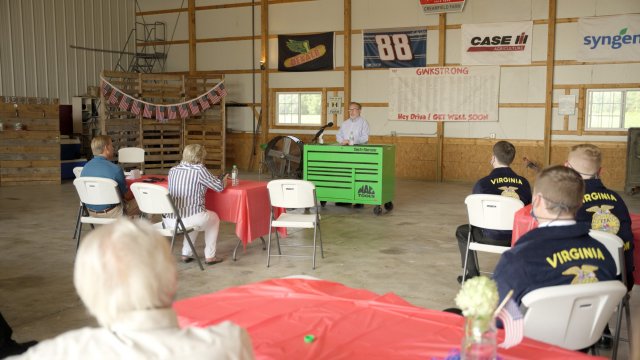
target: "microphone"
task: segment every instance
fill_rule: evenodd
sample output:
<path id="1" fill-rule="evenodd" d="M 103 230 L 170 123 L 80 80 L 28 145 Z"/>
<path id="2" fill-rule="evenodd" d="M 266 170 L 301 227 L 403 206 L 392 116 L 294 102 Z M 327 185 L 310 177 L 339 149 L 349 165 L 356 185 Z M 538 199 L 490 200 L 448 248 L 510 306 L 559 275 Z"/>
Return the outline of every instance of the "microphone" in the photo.
<path id="1" fill-rule="evenodd" d="M 335 124 L 332 122 L 330 122 L 320 128 L 318 132 L 317 132 L 312 140 L 312 142 L 317 141 L 317 140 L 327 127 L 331 127 Z"/>

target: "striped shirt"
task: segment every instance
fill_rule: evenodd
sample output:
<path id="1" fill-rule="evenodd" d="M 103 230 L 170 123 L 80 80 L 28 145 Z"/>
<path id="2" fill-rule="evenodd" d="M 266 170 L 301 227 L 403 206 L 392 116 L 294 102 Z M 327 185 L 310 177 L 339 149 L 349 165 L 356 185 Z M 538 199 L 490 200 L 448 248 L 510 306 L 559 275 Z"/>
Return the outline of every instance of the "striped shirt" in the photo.
<path id="1" fill-rule="evenodd" d="M 180 164 L 171 168 L 168 177 L 168 188 L 178 211 L 181 217 L 188 217 L 205 211 L 205 195 L 207 188 L 220 192 L 224 189 L 224 185 L 221 180 L 213 176 L 206 168 L 203 164 L 192 164 L 185 162 L 181 162 Z M 176 218 L 173 214 L 166 216 L 170 218 Z"/>

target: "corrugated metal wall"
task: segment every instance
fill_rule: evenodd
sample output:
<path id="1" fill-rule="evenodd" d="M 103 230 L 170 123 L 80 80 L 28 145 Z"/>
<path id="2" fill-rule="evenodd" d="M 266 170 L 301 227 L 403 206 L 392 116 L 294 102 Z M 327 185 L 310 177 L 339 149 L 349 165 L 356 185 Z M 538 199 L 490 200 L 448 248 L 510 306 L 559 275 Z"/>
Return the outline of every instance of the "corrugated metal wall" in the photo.
<path id="1" fill-rule="evenodd" d="M 17 96 L 59 98 L 61 104 L 70 104 L 73 96 L 86 94 L 88 86 L 99 86 L 99 73 L 104 69 L 114 70 L 120 54 L 73 49 L 70 46 L 118 51 L 122 51 L 129 34 L 135 23 L 135 1 L 131 0 L 0 0 L 0 96 Z M 130 56 L 123 56 L 122 63 L 126 70 L 130 60 Z M 135 39 L 132 39 L 126 51 L 133 52 Z"/>

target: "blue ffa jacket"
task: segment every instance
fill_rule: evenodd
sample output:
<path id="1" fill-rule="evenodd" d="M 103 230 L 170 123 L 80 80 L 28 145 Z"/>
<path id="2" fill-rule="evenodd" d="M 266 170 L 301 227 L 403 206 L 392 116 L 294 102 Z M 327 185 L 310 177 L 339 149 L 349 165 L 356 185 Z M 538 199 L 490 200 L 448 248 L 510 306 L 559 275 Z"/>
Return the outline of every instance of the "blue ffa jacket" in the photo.
<path id="1" fill-rule="evenodd" d="M 575 219 L 579 222 L 587 222 L 592 229 L 608 232 L 619 236 L 624 242 L 625 262 L 627 273 L 632 273 L 634 268 L 633 254 L 634 244 L 634 239 L 631 227 L 631 222 L 628 209 L 623 200 L 617 193 L 606 188 L 603 184 L 600 179 L 587 179 L 585 182 L 585 192 L 582 206 L 578 211 Z"/>
<path id="2" fill-rule="evenodd" d="M 532 230 L 521 237 L 513 248 L 503 253 L 496 267 L 494 274 L 501 300 L 512 289 L 514 290 L 513 299 L 519 306 L 523 296 L 536 289 L 550 286 L 570 284 L 587 283 L 612 280 L 616 280 L 616 266 L 613 258 L 604 245 L 587 235 L 590 229 L 585 223 L 578 223 L 574 225 L 542 227 Z"/>
<path id="3" fill-rule="evenodd" d="M 526 178 L 518 175 L 509 167 L 494 168 L 489 175 L 477 181 L 473 188 L 473 194 L 486 194 L 508 196 L 521 200 L 525 206 L 531 203 L 532 197 L 530 185 Z M 497 240 L 507 240 L 511 238 L 511 231 L 482 230 L 485 236 Z"/>

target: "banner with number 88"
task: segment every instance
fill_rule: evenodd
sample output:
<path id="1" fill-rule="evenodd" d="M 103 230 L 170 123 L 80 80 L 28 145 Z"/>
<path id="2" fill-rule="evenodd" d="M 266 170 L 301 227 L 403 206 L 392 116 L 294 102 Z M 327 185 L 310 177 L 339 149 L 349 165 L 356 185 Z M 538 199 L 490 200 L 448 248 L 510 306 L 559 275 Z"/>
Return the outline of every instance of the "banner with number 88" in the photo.
<path id="1" fill-rule="evenodd" d="M 405 29 L 379 30 L 367 30 L 363 31 L 364 56 L 364 68 L 392 68 L 415 67 L 426 67 L 426 50 L 427 30 L 422 28 L 403 28 Z"/>

